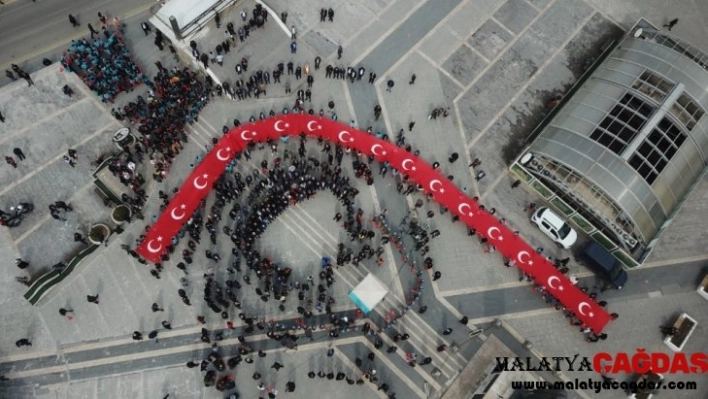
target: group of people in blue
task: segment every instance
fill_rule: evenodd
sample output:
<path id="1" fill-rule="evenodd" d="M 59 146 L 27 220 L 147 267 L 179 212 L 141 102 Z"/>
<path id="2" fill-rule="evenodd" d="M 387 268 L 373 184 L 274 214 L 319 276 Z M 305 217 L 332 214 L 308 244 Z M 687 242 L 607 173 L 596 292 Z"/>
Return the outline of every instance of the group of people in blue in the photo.
<path id="1" fill-rule="evenodd" d="M 70 49 L 64 52 L 61 59 L 61 63 L 65 68 L 74 72 L 79 75 L 86 85 L 104 102 L 111 102 L 121 92 L 128 91 L 147 80 L 141 69 L 131 58 L 130 53 L 119 34 L 106 30 L 103 38 L 72 40 Z"/>

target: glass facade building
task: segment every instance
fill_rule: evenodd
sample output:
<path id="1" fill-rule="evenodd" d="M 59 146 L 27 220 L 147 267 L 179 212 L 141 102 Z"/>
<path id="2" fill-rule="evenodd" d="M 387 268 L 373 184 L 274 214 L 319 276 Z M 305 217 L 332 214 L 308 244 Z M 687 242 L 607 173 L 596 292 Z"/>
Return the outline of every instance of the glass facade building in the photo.
<path id="1" fill-rule="evenodd" d="M 609 54 L 571 96 L 566 99 L 517 163 L 565 204 L 600 231 L 618 247 L 635 259 L 641 258 L 647 247 L 674 212 L 704 169 L 708 161 L 708 118 L 704 115 L 708 105 L 708 56 L 697 48 L 665 32 L 635 26 Z"/>

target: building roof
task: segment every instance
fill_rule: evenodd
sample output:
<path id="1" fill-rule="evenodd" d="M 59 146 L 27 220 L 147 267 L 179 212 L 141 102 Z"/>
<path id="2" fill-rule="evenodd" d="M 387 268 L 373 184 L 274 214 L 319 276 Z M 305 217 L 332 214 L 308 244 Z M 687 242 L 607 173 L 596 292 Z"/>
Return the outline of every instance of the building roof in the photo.
<path id="1" fill-rule="evenodd" d="M 547 183 L 570 192 L 597 214 L 597 218 L 618 229 L 617 235 L 626 234 L 646 245 L 678 206 L 708 162 L 708 118 L 704 115 L 708 105 L 708 56 L 693 46 L 665 32 L 645 28 L 639 31 L 635 27 L 566 102 L 531 145 L 530 152 L 549 163 Z"/>

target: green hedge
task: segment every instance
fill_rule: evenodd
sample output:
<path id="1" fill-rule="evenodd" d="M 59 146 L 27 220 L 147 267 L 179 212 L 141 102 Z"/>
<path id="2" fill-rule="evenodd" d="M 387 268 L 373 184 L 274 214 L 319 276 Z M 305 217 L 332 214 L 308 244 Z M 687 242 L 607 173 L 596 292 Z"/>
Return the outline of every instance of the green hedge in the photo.
<path id="1" fill-rule="evenodd" d="M 34 306 L 48 291 L 50 289 L 65 279 L 74 269 L 77 265 L 98 248 L 96 245 L 89 245 L 69 262 L 66 267 L 61 273 L 57 270 L 53 270 L 45 274 L 36 280 L 24 295 L 24 297 Z"/>

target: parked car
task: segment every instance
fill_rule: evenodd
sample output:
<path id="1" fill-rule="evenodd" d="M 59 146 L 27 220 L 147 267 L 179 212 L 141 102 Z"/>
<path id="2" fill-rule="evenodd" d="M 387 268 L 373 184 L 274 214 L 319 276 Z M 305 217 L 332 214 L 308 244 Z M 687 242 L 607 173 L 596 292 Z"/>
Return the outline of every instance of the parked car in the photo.
<path id="1" fill-rule="evenodd" d="M 597 242 L 591 241 L 583 247 L 576 259 L 577 263 L 585 266 L 592 271 L 598 276 L 617 289 L 621 289 L 626 284 L 628 277 L 626 272 L 612 254 Z"/>
<path id="2" fill-rule="evenodd" d="M 555 213 L 547 207 L 541 207 L 534 212 L 531 217 L 531 222 L 555 242 L 560 247 L 568 249 L 577 241 L 577 233 L 567 222 L 562 219 Z"/>

